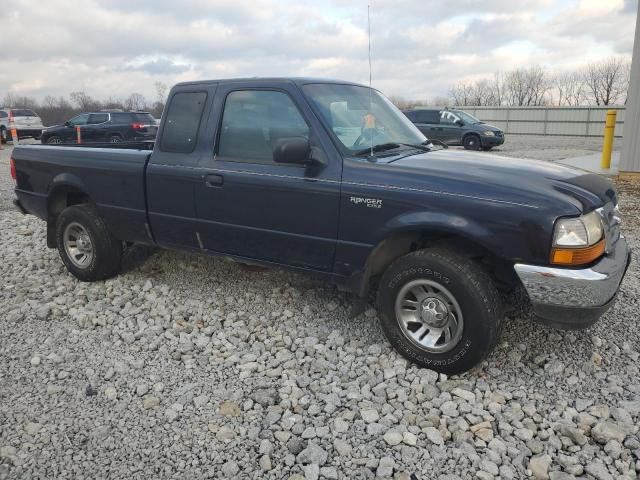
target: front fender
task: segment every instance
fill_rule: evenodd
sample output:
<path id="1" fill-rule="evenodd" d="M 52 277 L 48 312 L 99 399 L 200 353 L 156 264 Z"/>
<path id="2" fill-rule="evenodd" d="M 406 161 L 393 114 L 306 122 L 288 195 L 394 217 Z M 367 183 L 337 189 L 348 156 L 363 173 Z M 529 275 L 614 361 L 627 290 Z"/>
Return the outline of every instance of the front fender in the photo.
<path id="1" fill-rule="evenodd" d="M 379 241 L 407 232 L 430 232 L 451 235 L 464 238 L 483 247 L 498 257 L 503 257 L 502 243 L 497 237 L 496 233 L 480 222 L 458 215 L 451 213 L 432 211 L 422 211 L 418 212 L 409 212 L 393 218 L 384 224 L 380 231 Z"/>

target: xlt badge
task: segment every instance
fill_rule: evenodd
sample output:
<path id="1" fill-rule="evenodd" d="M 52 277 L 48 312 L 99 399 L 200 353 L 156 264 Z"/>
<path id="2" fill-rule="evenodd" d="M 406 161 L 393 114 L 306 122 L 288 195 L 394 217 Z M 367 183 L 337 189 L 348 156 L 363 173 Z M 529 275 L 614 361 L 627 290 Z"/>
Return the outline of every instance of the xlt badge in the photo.
<path id="1" fill-rule="evenodd" d="M 378 199 L 361 197 L 357 197 L 351 196 L 349 201 L 355 205 L 361 205 L 365 206 L 369 208 L 375 208 L 380 209 L 382 206 L 382 199 Z"/>

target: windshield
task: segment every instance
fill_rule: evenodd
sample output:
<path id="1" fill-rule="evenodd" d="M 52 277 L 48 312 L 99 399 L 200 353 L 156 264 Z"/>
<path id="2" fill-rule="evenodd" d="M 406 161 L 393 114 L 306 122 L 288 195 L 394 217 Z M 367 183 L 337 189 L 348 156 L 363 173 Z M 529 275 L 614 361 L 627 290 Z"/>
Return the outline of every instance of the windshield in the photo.
<path id="1" fill-rule="evenodd" d="M 369 88 L 352 85 L 334 84 L 308 84 L 303 87 L 303 91 L 316 108 L 342 145 L 351 152 L 358 152 L 373 146 L 393 143 L 400 145 L 408 144 L 413 145 L 420 145 L 426 141 L 426 137 L 385 97 L 377 91 Z"/>
<path id="2" fill-rule="evenodd" d="M 469 114 L 463 111 L 456 111 L 458 110 L 452 112 L 463 120 L 465 124 L 473 124 L 480 123 L 480 120 Z"/>

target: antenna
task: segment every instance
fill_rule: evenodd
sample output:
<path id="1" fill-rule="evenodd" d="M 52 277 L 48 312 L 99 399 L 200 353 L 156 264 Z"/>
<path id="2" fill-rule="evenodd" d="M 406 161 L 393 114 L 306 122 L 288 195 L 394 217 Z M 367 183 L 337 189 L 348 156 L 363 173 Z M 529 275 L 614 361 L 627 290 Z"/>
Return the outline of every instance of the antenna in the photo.
<path id="1" fill-rule="evenodd" d="M 368 52 L 369 74 L 369 88 L 370 86 L 369 95 L 369 113 L 373 118 L 372 109 L 372 76 L 371 53 L 371 35 L 370 12 L 370 5 L 367 5 L 367 12 L 368 34 Z M 373 157 L 373 130 L 370 137 L 370 156 Z"/>

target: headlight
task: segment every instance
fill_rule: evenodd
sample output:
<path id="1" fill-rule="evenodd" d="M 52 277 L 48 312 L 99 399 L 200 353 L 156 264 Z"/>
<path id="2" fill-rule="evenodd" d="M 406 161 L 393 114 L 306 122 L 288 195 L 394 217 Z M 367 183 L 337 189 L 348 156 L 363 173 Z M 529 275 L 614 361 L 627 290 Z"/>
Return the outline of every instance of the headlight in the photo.
<path id="1" fill-rule="evenodd" d="M 492 131 L 484 131 L 483 130 L 482 135 L 489 136 L 495 136 L 495 133 Z"/>
<path id="2" fill-rule="evenodd" d="M 580 265 L 589 263 L 600 257 L 604 252 L 605 247 L 603 226 L 599 213 L 595 211 L 577 218 L 562 218 L 557 221 L 554 229 L 553 244 L 551 255 L 551 263 L 563 265 Z"/>

